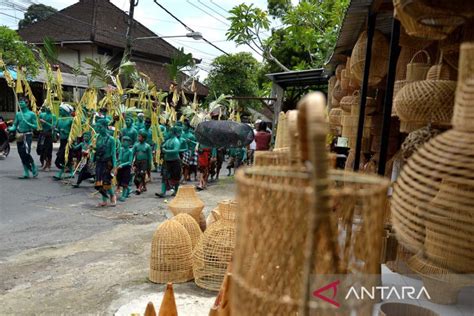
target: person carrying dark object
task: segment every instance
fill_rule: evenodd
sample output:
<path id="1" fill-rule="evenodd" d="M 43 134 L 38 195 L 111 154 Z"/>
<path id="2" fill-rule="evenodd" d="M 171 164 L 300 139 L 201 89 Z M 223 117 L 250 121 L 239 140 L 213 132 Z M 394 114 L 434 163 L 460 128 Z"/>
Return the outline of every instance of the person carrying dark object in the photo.
<path id="1" fill-rule="evenodd" d="M 147 173 L 151 170 L 152 160 L 152 150 L 150 146 L 146 141 L 147 136 L 147 132 L 143 129 L 138 133 L 138 142 L 135 143 L 132 150 L 133 163 L 134 171 L 135 175 L 134 182 L 137 188 L 138 189 L 134 192 L 138 195 L 146 191 L 146 177 Z"/>
<path id="2" fill-rule="evenodd" d="M 81 159 L 77 168 L 79 172 L 78 178 L 76 184 L 73 185 L 74 188 L 79 188 L 80 184 L 85 180 L 89 179 L 94 178 L 95 174 L 95 167 L 93 161 L 92 153 L 90 149 L 91 141 L 91 133 L 86 131 L 83 135 L 83 141 L 77 145 L 76 144 L 74 149 L 82 151 L 81 152 L 82 159 Z"/>
<path id="3" fill-rule="evenodd" d="M 122 194 L 118 201 L 124 202 L 128 198 L 130 191 L 129 185 L 131 177 L 131 167 L 133 159 L 133 153 L 130 147 L 131 142 L 132 144 L 132 139 L 127 136 L 122 136 L 122 145 L 120 149 L 119 160 L 119 164 L 117 168 L 116 179 L 117 177 L 117 187 L 122 189 Z"/>
<path id="4" fill-rule="evenodd" d="M 176 126 L 172 127 L 170 132 L 169 137 L 165 142 L 162 147 L 162 151 L 164 155 L 164 162 L 162 176 L 161 192 L 154 194 L 160 198 L 164 198 L 166 194 L 167 188 L 170 187 L 174 189 L 174 196 L 178 190 L 181 177 L 181 164 L 179 155 L 181 151 L 181 143 L 179 140 L 180 128 Z"/>
<path id="5" fill-rule="evenodd" d="M 72 155 L 69 155 L 67 163 L 65 160 L 66 147 L 68 143 L 69 134 L 72 126 L 73 118 L 70 116 L 73 111 L 73 107 L 68 104 L 62 103 L 60 106 L 60 116 L 57 122 L 57 129 L 59 133 L 60 137 L 60 144 L 55 161 L 55 165 L 60 171 L 53 177 L 58 180 L 62 179 L 63 174 L 68 166 L 69 167 L 71 177 L 73 172 L 72 167 Z"/>
<path id="6" fill-rule="evenodd" d="M 53 145 L 53 135 L 55 132 L 55 128 L 57 119 L 55 115 L 51 113 L 51 109 L 47 106 L 43 106 L 41 112 L 39 116 L 39 120 L 41 125 L 41 130 L 38 141 L 37 149 L 37 153 L 40 157 L 40 160 L 42 165 L 43 171 L 50 171 L 52 159 Z"/>
<path id="7" fill-rule="evenodd" d="M 16 132 L 17 149 L 23 166 L 24 171 L 23 176 L 19 179 L 25 179 L 29 178 L 29 172 L 32 172 L 33 177 L 37 177 L 38 171 L 31 154 L 31 144 L 33 131 L 37 130 L 37 119 L 36 114 L 29 109 L 26 100 L 23 99 L 19 101 L 20 111 L 16 113 L 13 125 L 7 130 Z"/>
<path id="8" fill-rule="evenodd" d="M 110 198 L 111 207 L 116 205 L 116 198 L 112 184 L 114 171 L 113 171 L 117 164 L 116 155 L 116 144 L 115 140 L 108 132 L 108 122 L 104 119 L 100 119 L 96 124 L 96 131 L 98 135 L 96 141 L 96 143 L 94 159 L 96 163 L 95 187 L 102 196 L 102 200 L 97 206 L 102 207 L 107 206 L 107 202 Z"/>
<path id="9" fill-rule="evenodd" d="M 222 167 L 223 163 L 225 159 L 225 155 L 226 149 L 222 147 L 218 148 L 213 148 L 212 150 L 212 154 L 210 171 L 211 181 L 219 179 L 220 171 Z"/>
<path id="10" fill-rule="evenodd" d="M 256 149 L 256 151 L 266 151 L 270 149 L 270 144 L 272 135 L 267 131 L 267 126 L 266 122 L 261 121 L 263 122 L 260 122 L 257 128 L 257 131 L 255 135 Z"/>

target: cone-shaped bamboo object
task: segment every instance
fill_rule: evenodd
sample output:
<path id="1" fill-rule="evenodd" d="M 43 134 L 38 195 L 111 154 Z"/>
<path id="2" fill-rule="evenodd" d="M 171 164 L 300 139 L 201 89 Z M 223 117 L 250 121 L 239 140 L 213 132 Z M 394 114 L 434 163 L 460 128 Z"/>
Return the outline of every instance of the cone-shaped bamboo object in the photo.
<path id="1" fill-rule="evenodd" d="M 165 292 L 159 312 L 158 316 L 178 316 L 178 314 L 174 295 L 173 284 L 171 283 L 167 283 L 167 286 Z"/>
<path id="2" fill-rule="evenodd" d="M 168 204 L 168 206 L 172 213 L 175 215 L 182 213 L 187 213 L 190 215 L 199 223 L 200 219 L 200 215 L 204 207 L 204 203 L 198 196 L 193 186 L 189 185 L 183 185 L 179 187 L 179 188 L 175 198 Z"/>
<path id="3" fill-rule="evenodd" d="M 214 305 L 210 311 L 209 316 L 231 316 L 230 305 L 230 299 L 231 275 L 230 270 L 231 272 L 231 264 L 229 264 L 226 275 L 225 276 L 220 290 L 216 298 Z"/>
<path id="4" fill-rule="evenodd" d="M 154 306 L 152 302 L 149 302 L 147 305 L 144 316 L 156 316 L 156 312 Z"/>

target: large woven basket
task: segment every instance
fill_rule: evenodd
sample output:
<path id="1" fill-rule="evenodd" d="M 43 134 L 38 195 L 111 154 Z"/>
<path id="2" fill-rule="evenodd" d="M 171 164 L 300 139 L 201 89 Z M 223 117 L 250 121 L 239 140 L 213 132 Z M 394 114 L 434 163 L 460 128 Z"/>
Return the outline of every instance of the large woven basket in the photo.
<path id="1" fill-rule="evenodd" d="M 374 86 L 380 83 L 387 73 L 388 69 L 388 61 L 389 49 L 388 42 L 385 37 L 380 31 L 376 30 L 373 37 L 372 48 L 372 55 L 368 86 Z M 362 82 L 364 70 L 365 59 L 367 40 L 367 34 L 364 30 L 360 35 L 352 51 L 350 62 L 350 70 L 351 74 L 358 82 Z"/>
<path id="2" fill-rule="evenodd" d="M 313 173 L 303 164 L 296 166 L 276 166 L 256 167 L 240 170 L 237 175 L 237 198 L 240 208 L 238 220 L 237 240 L 233 263 L 232 312 L 238 315 L 296 315 L 301 308 L 308 307 L 314 313 L 325 315 L 333 311 L 333 306 L 322 301 L 307 301 L 310 275 L 330 273 L 336 274 L 340 273 L 355 276 L 362 274 L 379 273 L 383 230 L 383 216 L 388 182 L 382 178 L 332 170 L 327 176 L 327 157 L 325 153 L 326 125 L 323 111 L 324 101 L 317 95 L 309 95 L 300 102 L 299 124 L 302 158 L 308 157 L 314 166 Z M 349 308 L 365 315 L 367 306 L 371 307 L 369 302 L 357 301 Z M 343 313 L 349 307 L 345 306 L 337 310 Z"/>
<path id="3" fill-rule="evenodd" d="M 235 243 L 235 222 L 226 220 L 218 220 L 206 230 L 196 247 L 193 254 L 193 271 L 195 282 L 199 287 L 214 291 L 219 291 L 221 285 L 227 270 L 227 268 L 232 259 Z"/>
<path id="4" fill-rule="evenodd" d="M 256 151 L 254 154 L 254 165 L 257 166 L 283 165 L 288 165 L 289 163 L 290 158 L 289 154 L 289 150 L 287 147 L 285 150 L 263 151 Z"/>
<path id="5" fill-rule="evenodd" d="M 394 192 L 392 200 L 392 220 L 399 241 L 411 251 L 416 252 L 420 249 L 436 250 L 439 257 L 438 263 L 443 263 L 445 269 L 460 273 L 474 273 L 474 140 L 472 136 L 474 132 L 474 125 L 472 121 L 474 109 L 474 43 L 463 43 L 461 47 L 461 55 L 453 121 L 453 129 L 436 136 L 422 146 L 413 154 L 405 165 L 394 187 Z M 425 229 L 429 229 L 429 239 Z"/>
<path id="6" fill-rule="evenodd" d="M 343 111 L 350 113 L 353 115 L 358 115 L 359 110 L 360 106 L 360 99 L 359 90 L 355 90 L 351 95 L 344 96 L 340 101 L 340 106 Z M 371 97 L 367 97 L 366 100 L 366 112 L 365 110 L 366 115 L 370 115 L 374 113 L 376 110 L 376 104 L 375 99 Z"/>
<path id="7" fill-rule="evenodd" d="M 443 40 L 459 25 L 455 19 L 453 19 L 455 23 L 451 25 L 431 25 L 428 23 L 423 23 L 417 16 L 413 16 L 409 14 L 406 10 L 406 0 L 393 0 L 394 5 L 395 9 L 395 14 L 396 18 L 400 21 L 404 28 L 407 34 L 414 37 L 418 37 L 423 39 L 436 40 Z M 410 1 L 413 2 L 420 2 L 418 1 Z"/>
<path id="8" fill-rule="evenodd" d="M 192 267 L 192 243 L 188 231 L 178 221 L 172 220 L 167 220 L 161 224 L 154 233 L 151 248 L 150 270 L 149 277 L 150 281 L 156 283 L 166 283 L 171 282 L 175 283 L 186 282 L 193 278 Z"/>
<path id="9" fill-rule="evenodd" d="M 395 96 L 394 103 L 395 111 L 401 122 L 400 131 L 405 132 L 411 132 L 424 126 L 430 123 L 440 125 L 449 126 L 452 118 L 455 91 L 457 82 L 449 80 L 422 80 L 406 84 Z"/>
<path id="10" fill-rule="evenodd" d="M 192 249 L 194 249 L 202 234 L 201 228 L 200 227 L 198 223 L 193 217 L 188 214 L 184 213 L 180 213 L 172 218 L 172 220 L 174 220 L 180 223 L 186 229 L 190 236 L 192 245 Z"/>
<path id="11" fill-rule="evenodd" d="M 194 186 L 188 185 L 183 185 L 179 187 L 179 188 L 175 198 L 168 204 L 169 208 L 174 215 L 177 215 L 181 213 L 186 213 L 190 215 L 199 223 L 200 219 L 200 215 L 204 207 L 204 203 L 200 199 L 195 191 Z"/>

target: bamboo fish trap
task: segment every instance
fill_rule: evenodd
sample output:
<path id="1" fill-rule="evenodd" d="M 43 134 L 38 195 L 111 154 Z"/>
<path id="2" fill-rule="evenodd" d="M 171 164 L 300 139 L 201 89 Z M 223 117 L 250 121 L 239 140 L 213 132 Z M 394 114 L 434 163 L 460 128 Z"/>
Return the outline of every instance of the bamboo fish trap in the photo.
<path id="1" fill-rule="evenodd" d="M 354 276 L 379 273 L 383 233 L 383 219 L 388 181 L 378 177 L 338 171 L 327 172 L 328 161 L 325 146 L 327 124 L 324 115 L 324 97 L 315 92 L 307 96 L 300 102 L 298 120 L 300 157 L 303 162 L 311 161 L 313 169 L 307 169 L 307 163 L 288 166 L 258 166 L 239 171 L 237 178 L 237 199 L 240 210 L 237 222 L 237 239 L 233 262 L 232 312 L 239 315 L 304 315 L 308 312 L 318 312 L 322 315 L 331 315 L 335 310 L 326 302 L 309 300 L 311 289 L 319 288 L 309 279 L 312 274 L 350 274 Z M 345 308 L 365 314 L 370 303 L 358 301 L 349 307 L 342 307 L 337 311 L 342 313 Z"/>
<path id="2" fill-rule="evenodd" d="M 200 215 L 204 207 L 204 203 L 199 198 L 193 186 L 187 185 L 183 185 L 179 187 L 179 188 L 175 198 L 168 204 L 169 208 L 174 215 L 177 215 L 181 213 L 186 213 L 190 215 L 199 223 L 201 219 Z"/>

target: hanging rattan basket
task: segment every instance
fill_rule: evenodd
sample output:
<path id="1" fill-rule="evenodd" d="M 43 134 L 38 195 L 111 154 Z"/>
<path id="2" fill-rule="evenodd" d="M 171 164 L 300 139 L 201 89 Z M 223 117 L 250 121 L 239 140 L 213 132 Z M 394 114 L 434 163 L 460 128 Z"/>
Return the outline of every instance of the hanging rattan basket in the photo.
<path id="1" fill-rule="evenodd" d="M 400 21 L 404 28 L 407 34 L 414 37 L 418 37 L 423 39 L 434 40 L 442 40 L 446 38 L 458 25 L 459 20 L 453 19 L 452 25 L 433 25 L 426 23 L 428 21 L 421 21 L 419 17 L 410 15 L 406 10 L 406 0 L 393 0 L 394 5 L 395 9 L 395 17 Z"/>
<path id="2" fill-rule="evenodd" d="M 406 66 L 406 80 L 410 82 L 422 80 L 426 80 L 426 75 L 431 66 L 431 58 L 429 54 L 426 50 L 420 50 L 413 55 L 410 61 Z M 420 60 L 419 56 L 425 56 L 427 60 Z"/>
<path id="3" fill-rule="evenodd" d="M 190 236 L 192 245 L 192 249 L 194 249 L 198 241 L 202 234 L 201 228 L 194 218 L 188 214 L 184 213 L 180 213 L 172 218 L 172 220 L 174 220 L 180 223 L 186 229 Z"/>
<path id="4" fill-rule="evenodd" d="M 174 220 L 167 220 L 161 224 L 154 233 L 151 248 L 150 270 L 149 277 L 150 281 L 156 283 L 164 283 L 171 282 L 175 283 L 186 282 L 192 279 L 192 243 L 189 234 L 183 225 Z"/>
<path id="5" fill-rule="evenodd" d="M 383 217 L 388 181 L 378 177 L 331 170 L 327 177 L 327 157 L 325 153 L 326 126 L 323 111 L 324 102 L 317 96 L 309 95 L 300 102 L 299 128 L 300 134 L 306 130 L 308 135 L 301 135 L 301 157 L 309 157 L 316 169 L 313 174 L 304 165 L 280 167 L 276 166 L 254 167 L 240 170 L 237 175 L 237 198 L 240 210 L 238 219 L 237 240 L 233 263 L 232 312 L 238 315 L 296 315 L 304 302 L 306 284 L 312 275 L 325 273 L 358 275 L 379 272 L 383 230 Z M 311 301 L 308 305 L 312 313 L 323 315 L 333 309 L 329 303 Z M 357 301 L 349 308 L 365 315 L 361 310 L 372 304 L 368 301 Z M 314 249 L 314 256 L 307 252 L 309 248 Z M 339 311 L 346 312 L 347 304 Z M 354 239 L 355 231 L 360 233 Z"/>
<path id="6" fill-rule="evenodd" d="M 225 275 L 228 266 L 231 261 L 235 245 L 235 222 L 226 220 L 218 220 L 206 230 L 195 249 L 193 255 L 193 271 L 195 282 L 199 287 L 214 291 L 219 291 L 221 285 Z"/>
<path id="7" fill-rule="evenodd" d="M 416 252 L 420 249 L 436 249 L 437 254 L 442 258 L 437 262 L 444 262 L 444 269 L 460 273 L 474 273 L 474 145 L 472 117 L 474 110 L 474 43 L 463 43 L 461 47 L 461 55 L 454 113 L 452 129 L 433 138 L 420 147 L 410 158 L 404 167 L 394 187 L 394 192 L 392 200 L 392 221 L 398 238 L 409 250 Z M 431 237 L 427 238 L 426 228 Z M 451 257 L 456 258 L 454 263 Z M 449 225 L 445 222 L 449 219 Z"/>
<path id="8" fill-rule="evenodd" d="M 388 69 L 388 61 L 389 49 L 388 42 L 385 37 L 380 31 L 376 30 L 373 37 L 372 48 L 372 55 L 368 86 L 374 86 L 380 83 L 387 73 Z M 367 34 L 364 30 L 360 35 L 352 51 L 350 63 L 350 70 L 351 74 L 358 82 L 362 82 L 364 70 L 366 48 L 367 42 Z"/>
<path id="9" fill-rule="evenodd" d="M 193 186 L 189 185 L 181 185 L 179 188 L 175 198 L 168 204 L 169 208 L 174 215 L 177 215 L 181 213 L 186 213 L 190 215 L 199 223 L 200 219 L 200 215 L 204 207 L 204 203 L 202 201 L 198 196 Z"/>

